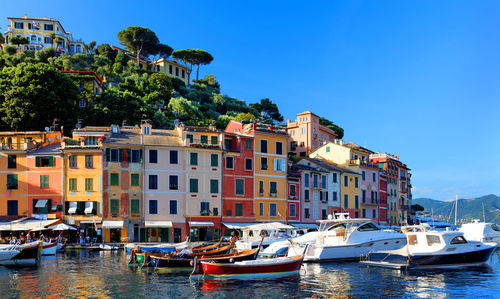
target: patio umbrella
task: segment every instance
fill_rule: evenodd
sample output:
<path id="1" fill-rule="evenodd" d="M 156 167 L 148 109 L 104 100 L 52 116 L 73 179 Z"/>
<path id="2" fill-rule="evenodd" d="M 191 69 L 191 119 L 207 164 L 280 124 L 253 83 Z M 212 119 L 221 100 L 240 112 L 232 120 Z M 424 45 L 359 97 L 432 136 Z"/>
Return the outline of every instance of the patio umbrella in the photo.
<path id="1" fill-rule="evenodd" d="M 78 230 L 77 229 L 71 226 L 67 225 L 63 223 L 60 224 L 52 226 L 49 227 L 49 229 L 56 231 L 74 230 Z"/>

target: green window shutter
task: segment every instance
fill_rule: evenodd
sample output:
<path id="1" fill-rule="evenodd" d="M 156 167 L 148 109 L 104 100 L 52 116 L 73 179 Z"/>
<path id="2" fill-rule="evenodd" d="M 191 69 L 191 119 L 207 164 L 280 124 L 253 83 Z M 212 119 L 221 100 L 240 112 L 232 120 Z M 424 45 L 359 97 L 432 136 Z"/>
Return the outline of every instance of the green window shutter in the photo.
<path id="1" fill-rule="evenodd" d="M 243 195 L 244 193 L 244 180 L 242 179 L 236 179 L 235 182 L 235 193 L 238 195 Z"/>
<path id="2" fill-rule="evenodd" d="M 212 180 L 214 179 L 210 180 L 210 193 L 218 193 L 218 180 Z"/>
<path id="3" fill-rule="evenodd" d="M 211 154 L 211 166 L 213 167 L 217 167 L 218 165 L 218 155 L 216 154 Z"/>
<path id="4" fill-rule="evenodd" d="M 106 148 L 105 152 L 106 150 L 106 161 L 110 161 L 110 157 L 111 153 L 110 152 L 110 148 Z"/>
<path id="5" fill-rule="evenodd" d="M 49 159 L 49 167 L 53 167 L 54 165 L 53 156 L 50 156 Z"/>
<path id="6" fill-rule="evenodd" d="M 208 136 L 204 135 L 202 135 L 201 138 L 201 144 L 207 144 L 208 142 Z"/>
<path id="7" fill-rule="evenodd" d="M 211 144 L 213 145 L 217 145 L 218 143 L 218 137 L 216 136 L 211 136 Z"/>
<path id="8" fill-rule="evenodd" d="M 97 210 L 97 202 L 93 201 L 95 202 L 91 202 L 93 203 L 93 209 L 92 213 L 95 214 Z"/>
<path id="9" fill-rule="evenodd" d="M 246 150 L 251 150 L 252 146 L 252 144 L 251 140 L 247 139 L 245 142 Z"/>
<path id="10" fill-rule="evenodd" d="M 124 149 L 120 149 L 118 150 L 119 154 L 119 162 L 122 162 L 123 160 L 123 153 Z"/>
<path id="11" fill-rule="evenodd" d="M 93 179 L 91 178 L 86 178 L 85 181 L 85 190 L 88 191 L 92 191 L 93 189 Z"/>
<path id="12" fill-rule="evenodd" d="M 131 149 L 126 149 L 127 162 L 131 162 Z"/>
<path id="13" fill-rule="evenodd" d="M 198 153 L 190 153 L 190 165 L 196 166 L 197 164 L 198 166 Z"/>
<path id="14" fill-rule="evenodd" d="M 77 179 L 75 178 L 70 178 L 69 181 L 69 191 L 77 191 Z"/>
<path id="15" fill-rule="evenodd" d="M 36 167 L 40 167 L 41 163 L 41 157 L 36 157 Z"/>
<path id="16" fill-rule="evenodd" d="M 32 204 L 33 209 L 33 213 L 38 214 L 39 212 L 38 213 L 38 208 L 36 208 L 36 204 L 38 200 L 39 199 L 33 199 L 32 202 L 33 206 Z"/>
<path id="17" fill-rule="evenodd" d="M 195 193 L 199 192 L 198 191 L 198 179 L 191 178 L 190 181 L 190 192 Z"/>
<path id="18" fill-rule="evenodd" d="M 118 214 L 119 212 L 119 200 L 115 199 L 113 199 L 109 202 L 111 202 L 110 206 L 110 210 L 111 214 Z"/>
<path id="19" fill-rule="evenodd" d="M 40 188 L 49 188 L 49 176 L 47 175 L 41 175 L 40 178 Z"/>
<path id="20" fill-rule="evenodd" d="M 113 186 L 118 186 L 119 184 L 119 174 L 117 173 L 111 173 L 110 176 L 110 185 Z"/>
<path id="21" fill-rule="evenodd" d="M 190 143 L 193 143 L 193 135 L 191 134 L 187 134 L 186 137 L 186 139 L 188 139 Z"/>
<path id="22" fill-rule="evenodd" d="M 140 201 L 136 199 L 132 199 L 134 200 L 131 200 L 131 213 L 134 214 L 139 214 L 140 212 Z"/>
<path id="23" fill-rule="evenodd" d="M 242 204 L 240 203 L 236 203 L 235 206 L 235 216 L 242 216 Z"/>
<path id="24" fill-rule="evenodd" d="M 131 174 L 131 186 L 139 186 L 139 174 Z"/>

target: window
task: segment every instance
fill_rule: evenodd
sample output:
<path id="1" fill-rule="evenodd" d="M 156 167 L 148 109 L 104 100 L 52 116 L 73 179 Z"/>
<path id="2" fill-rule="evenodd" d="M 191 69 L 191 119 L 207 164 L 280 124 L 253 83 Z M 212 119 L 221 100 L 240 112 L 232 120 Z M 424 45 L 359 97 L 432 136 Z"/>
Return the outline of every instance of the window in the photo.
<path id="1" fill-rule="evenodd" d="M 210 212 L 209 202 L 201 202 L 200 205 L 200 210 L 201 210 L 200 212 L 201 216 L 209 216 Z"/>
<path id="2" fill-rule="evenodd" d="M 95 136 L 89 136 L 84 139 L 84 144 L 87 145 L 96 145 L 98 144 L 97 139 L 97 137 Z"/>
<path id="3" fill-rule="evenodd" d="M 282 155 L 283 153 L 283 143 L 281 142 L 276 142 L 276 154 L 278 155 Z"/>
<path id="4" fill-rule="evenodd" d="M 53 167 L 54 165 L 53 157 L 51 156 L 47 157 L 36 157 L 36 167 Z"/>
<path id="5" fill-rule="evenodd" d="M 365 203 L 366 201 L 366 190 L 362 190 L 362 203 Z M 373 192 L 372 193 L 373 195 Z"/>
<path id="6" fill-rule="evenodd" d="M 52 44 L 52 42 L 50 38 L 51 37 L 45 36 L 44 39 L 44 43 L 47 44 Z"/>
<path id="7" fill-rule="evenodd" d="M 376 218 L 376 210 L 372 210 L 372 218 Z"/>
<path id="8" fill-rule="evenodd" d="M 292 217 L 296 217 L 296 204 L 290 204 L 289 209 L 289 216 Z"/>
<path id="9" fill-rule="evenodd" d="M 334 191 L 332 193 L 332 199 L 333 201 L 337 201 L 337 193 L 338 192 Z"/>
<path id="10" fill-rule="evenodd" d="M 185 71 L 183 68 L 181 74 L 182 78 L 185 78 Z"/>
<path id="11" fill-rule="evenodd" d="M 17 158 L 16 155 L 8 155 L 8 169 L 15 169 L 17 167 L 16 158 Z"/>
<path id="12" fill-rule="evenodd" d="M 93 179 L 91 178 L 85 178 L 85 190 L 88 191 L 93 191 Z"/>
<path id="13" fill-rule="evenodd" d="M 211 144 L 213 145 L 217 145 L 218 143 L 218 136 L 211 136 Z"/>
<path id="14" fill-rule="evenodd" d="M 214 167 L 218 167 L 218 154 L 211 154 L 211 166 Z"/>
<path id="15" fill-rule="evenodd" d="M 248 139 L 246 139 L 245 142 L 245 146 L 246 150 L 252 150 L 252 141 Z"/>
<path id="16" fill-rule="evenodd" d="M 344 194 L 344 208 L 348 208 L 348 194 Z"/>
<path id="17" fill-rule="evenodd" d="M 69 156 L 69 168 L 73 168 L 71 169 L 77 168 L 77 157 L 76 155 L 73 155 Z"/>
<path id="18" fill-rule="evenodd" d="M 119 149 L 110 149 L 110 160 L 108 161 L 113 162 L 119 162 L 120 160 L 120 153 Z"/>
<path id="19" fill-rule="evenodd" d="M 357 195 L 355 195 L 355 209 L 359 209 L 359 196 Z"/>
<path id="20" fill-rule="evenodd" d="M 230 210 L 226 210 L 226 216 L 232 216 L 232 211 Z"/>
<path id="21" fill-rule="evenodd" d="M 131 214 L 140 214 L 140 200 L 136 199 L 132 199 L 131 202 Z"/>
<path id="22" fill-rule="evenodd" d="M 309 208 L 305 208 L 304 211 L 304 218 L 306 218 L 306 219 L 310 218 L 310 215 Z"/>
<path id="23" fill-rule="evenodd" d="M 111 199 L 110 202 L 110 212 L 112 215 L 116 215 L 119 214 L 120 206 L 120 201 L 117 199 Z"/>
<path id="24" fill-rule="evenodd" d="M 241 203 L 236 203 L 235 206 L 235 216 L 243 216 L 243 211 L 242 213 L 243 207 Z"/>
<path id="25" fill-rule="evenodd" d="M 296 185 L 292 184 L 290 186 L 290 197 L 292 198 L 296 198 Z"/>
<path id="26" fill-rule="evenodd" d="M 219 192 L 218 187 L 219 183 L 218 185 L 218 180 L 216 179 L 210 179 L 210 193 L 217 193 Z"/>
<path id="27" fill-rule="evenodd" d="M 172 164 L 178 164 L 178 151 L 176 150 L 171 150 L 169 153 L 169 163 Z"/>
<path id="28" fill-rule="evenodd" d="M 128 151 L 130 156 L 129 161 L 133 163 L 140 163 L 141 161 L 142 156 L 141 154 L 142 150 L 134 149 Z"/>
<path id="29" fill-rule="evenodd" d="M 52 31 L 54 30 L 53 25 L 54 24 L 44 24 L 44 30 L 48 31 Z"/>
<path id="30" fill-rule="evenodd" d="M 250 158 L 246 158 L 245 161 L 245 170 L 247 170 L 251 171 L 252 169 L 252 159 Z"/>
<path id="31" fill-rule="evenodd" d="M 154 164 L 158 163 L 158 151 L 156 150 L 150 149 L 149 152 L 149 163 L 153 163 Z"/>
<path id="32" fill-rule="evenodd" d="M 149 214 L 158 214 L 158 200 L 149 200 Z"/>
<path id="33" fill-rule="evenodd" d="M 365 224 L 360 226 L 357 230 L 362 232 L 365 231 L 379 231 L 380 229 L 375 224 L 371 223 L 367 223 Z"/>
<path id="34" fill-rule="evenodd" d="M 326 187 L 326 181 L 327 179 L 325 175 L 323 175 L 322 178 L 322 188 L 325 189 L 326 189 L 327 185 Z"/>
<path id="35" fill-rule="evenodd" d="M 277 182 L 275 182 L 271 181 L 270 184 L 270 195 L 273 196 L 277 196 Z"/>
<path id="36" fill-rule="evenodd" d="M 305 201 L 309 201 L 310 199 L 310 194 L 308 189 L 305 189 L 304 192 L 304 199 Z"/>
<path id="37" fill-rule="evenodd" d="M 327 215 L 327 210 L 326 209 L 322 209 L 322 217 L 323 221 L 325 218 L 326 220 L 328 216 Z"/>
<path id="38" fill-rule="evenodd" d="M 198 164 L 198 153 L 192 153 L 194 152 L 190 153 L 190 165 L 195 166 L 199 165 Z"/>
<path id="39" fill-rule="evenodd" d="M 304 185 L 305 187 L 309 187 L 310 182 L 309 175 L 310 174 L 306 173 L 304 175 Z"/>
<path id="40" fill-rule="evenodd" d="M 170 200 L 169 203 L 169 214 L 174 215 L 178 214 L 177 213 L 177 200 Z"/>
<path id="41" fill-rule="evenodd" d="M 285 171 L 285 160 L 283 159 L 275 158 L 274 161 L 274 170 L 277 171 Z"/>
<path id="42" fill-rule="evenodd" d="M 18 189 L 18 175 L 16 174 L 7 174 L 7 189 L 12 190 Z"/>
<path id="43" fill-rule="evenodd" d="M 149 180 L 149 189 L 152 190 L 157 190 L 158 188 L 158 175 L 150 175 L 148 176 Z"/>
<path id="44" fill-rule="evenodd" d="M 366 216 L 366 210 L 364 209 L 362 209 L 362 217 L 365 218 Z"/>
<path id="45" fill-rule="evenodd" d="M 348 187 L 348 176 L 346 176 L 348 175 L 344 176 L 344 186 L 347 187 Z"/>
<path id="46" fill-rule="evenodd" d="M 268 159 L 265 157 L 261 157 L 261 170 L 267 170 L 268 168 Z"/>
<path id="47" fill-rule="evenodd" d="M 40 188 L 49 188 L 49 176 L 47 175 L 40 175 Z"/>
<path id="48" fill-rule="evenodd" d="M 77 191 L 77 179 L 75 178 L 70 178 L 69 181 L 69 191 Z"/>
<path id="49" fill-rule="evenodd" d="M 22 22 L 15 22 L 15 29 L 24 29 L 24 23 Z"/>
<path id="50" fill-rule="evenodd" d="M 198 191 L 198 179 L 196 178 L 190 178 L 190 192 L 193 193 L 197 193 Z"/>
<path id="51" fill-rule="evenodd" d="M 318 186 L 318 176 L 319 175 L 315 174 L 313 176 L 313 188 L 317 188 Z"/>
<path id="52" fill-rule="evenodd" d="M 235 179 L 235 194 L 238 195 L 244 195 L 244 179 Z"/>
<path id="53" fill-rule="evenodd" d="M 372 173 L 372 181 L 375 182 L 376 182 L 376 173 Z"/>
<path id="54" fill-rule="evenodd" d="M 172 65 L 169 65 L 169 74 L 173 74 L 173 69 Z"/>
<path id="55" fill-rule="evenodd" d="M 261 140 L 260 143 L 260 151 L 261 153 L 265 153 L 269 152 L 267 150 L 267 140 Z"/>
<path id="56" fill-rule="evenodd" d="M 139 186 L 140 182 L 139 181 L 139 174 L 134 173 L 132 174 L 131 175 L 131 186 Z"/>
<path id="57" fill-rule="evenodd" d="M 270 208 L 270 217 L 276 217 L 277 215 L 277 204 L 275 203 L 270 203 L 269 210 Z"/>
<path id="58" fill-rule="evenodd" d="M 186 134 L 186 139 L 189 140 L 190 143 L 193 143 L 194 139 L 193 135 L 191 134 Z"/>
<path id="59" fill-rule="evenodd" d="M 259 194 L 262 195 L 264 194 L 264 181 L 259 181 Z"/>
<path id="60" fill-rule="evenodd" d="M 358 178 L 359 177 L 355 177 L 355 188 L 358 188 L 359 187 Z"/>
<path id="61" fill-rule="evenodd" d="M 259 216 L 264 216 L 264 203 L 260 202 L 259 205 Z"/>
<path id="62" fill-rule="evenodd" d="M 201 144 L 208 144 L 208 136 L 204 135 L 201 135 Z"/>
<path id="63" fill-rule="evenodd" d="M 85 155 L 85 166 L 88 170 L 89 169 L 93 168 L 93 156 L 91 155 Z"/>
<path id="64" fill-rule="evenodd" d="M 119 184 L 119 174 L 117 173 L 111 173 L 110 176 L 110 185 L 113 186 L 118 186 Z"/>
<path id="65" fill-rule="evenodd" d="M 176 74 L 174 75 L 179 76 L 179 68 L 177 67 L 175 68 L 175 72 Z"/>
<path id="66" fill-rule="evenodd" d="M 454 237 L 450 242 L 450 244 L 466 244 L 467 242 L 463 236 L 456 236 L 458 237 Z"/>
<path id="67" fill-rule="evenodd" d="M 233 161 L 233 157 L 226 157 L 226 169 L 232 169 L 234 168 Z"/>
<path id="68" fill-rule="evenodd" d="M 176 175 L 169 175 L 169 190 L 178 190 L 178 176 Z"/>
<path id="69" fill-rule="evenodd" d="M 306 131 L 306 128 L 302 128 L 302 135 L 305 135 Z"/>

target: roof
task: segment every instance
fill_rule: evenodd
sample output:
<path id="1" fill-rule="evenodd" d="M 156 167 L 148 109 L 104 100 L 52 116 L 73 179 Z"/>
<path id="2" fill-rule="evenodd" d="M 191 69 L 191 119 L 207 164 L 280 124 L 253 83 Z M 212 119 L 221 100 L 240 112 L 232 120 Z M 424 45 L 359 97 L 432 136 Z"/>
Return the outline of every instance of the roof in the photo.
<path id="1" fill-rule="evenodd" d="M 330 171 L 338 171 L 344 173 L 359 174 L 359 173 L 348 168 L 339 165 L 333 162 L 329 161 L 325 159 L 317 158 L 309 158 L 305 157 L 300 160 L 304 159 L 316 164 Z"/>
<path id="2" fill-rule="evenodd" d="M 103 86 L 103 82 L 101 78 L 95 72 L 91 71 L 82 71 L 64 70 L 59 70 L 59 72 L 63 73 L 67 73 L 80 74 L 85 75 L 85 74 L 94 76 L 96 80 L 100 83 L 101 86 Z"/>
<path id="3" fill-rule="evenodd" d="M 214 129 L 213 129 L 209 127 L 190 126 L 189 126 L 184 126 L 184 130 L 186 131 L 197 132 L 217 133 L 221 132 L 221 130 L 219 130 L 214 127 Z"/>
<path id="4" fill-rule="evenodd" d="M 29 152 L 29 154 L 55 154 L 60 153 L 61 148 L 61 144 L 59 143 L 54 143 L 56 144 L 52 144 L 45 146 L 39 148 Z"/>
<path id="5" fill-rule="evenodd" d="M 107 132 L 111 131 L 111 127 L 105 126 L 88 126 L 78 129 L 74 129 L 73 132 Z"/>
<path id="6" fill-rule="evenodd" d="M 191 69 L 187 66 L 181 64 L 174 60 L 167 59 L 165 58 L 160 58 L 156 60 L 152 60 L 152 63 L 154 63 L 158 64 L 162 62 L 162 61 L 166 61 L 177 66 L 182 68 L 188 71 L 189 72 L 191 72 Z"/>
<path id="7" fill-rule="evenodd" d="M 312 112 L 307 110 L 307 111 L 302 112 L 296 115 L 298 116 L 299 115 L 308 114 L 312 114 L 316 116 L 318 116 L 316 114 L 312 113 Z"/>
<path id="8" fill-rule="evenodd" d="M 356 144 L 352 142 L 348 142 L 344 143 L 344 146 L 349 148 L 361 151 L 369 152 L 369 153 L 373 154 L 374 152 L 366 148 Z"/>
<path id="9" fill-rule="evenodd" d="M 105 144 L 120 144 L 141 145 L 142 143 L 142 139 L 141 137 L 145 135 L 140 134 L 140 129 L 135 132 L 131 130 L 127 130 L 121 129 L 119 133 L 114 133 L 102 143 Z"/>
<path id="10" fill-rule="evenodd" d="M 67 32 L 62 25 L 59 20 L 52 18 L 43 18 L 29 17 L 26 15 L 22 17 L 7 17 L 7 19 L 11 19 L 26 20 L 30 20 L 47 21 L 51 21 L 59 23 L 59 25 L 64 32 L 65 33 L 69 35 L 70 33 L 71 32 Z M 55 31 L 55 28 L 54 29 Z"/>
<path id="11" fill-rule="evenodd" d="M 143 135 L 143 144 L 147 146 L 150 145 L 158 145 L 179 146 L 183 146 L 181 139 L 177 134 L 178 133 L 174 130 L 161 130 L 156 129 L 152 130 L 152 135 Z"/>

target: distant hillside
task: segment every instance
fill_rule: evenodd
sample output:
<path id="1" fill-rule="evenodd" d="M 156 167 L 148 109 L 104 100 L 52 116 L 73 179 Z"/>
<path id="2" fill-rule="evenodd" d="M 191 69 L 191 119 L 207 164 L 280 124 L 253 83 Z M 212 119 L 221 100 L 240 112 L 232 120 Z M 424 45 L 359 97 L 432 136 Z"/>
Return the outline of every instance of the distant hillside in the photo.
<path id="1" fill-rule="evenodd" d="M 500 223 L 500 197 L 492 194 L 477 198 L 467 199 L 458 199 L 457 220 L 459 223 L 469 222 L 473 219 L 479 219 L 483 220 L 483 203 L 486 222 Z M 424 207 L 426 211 L 431 212 L 437 218 L 453 223 L 454 219 L 454 207 L 455 203 L 454 201 L 448 202 L 440 201 L 427 198 L 418 198 L 412 200 L 412 204 L 418 204 Z"/>

